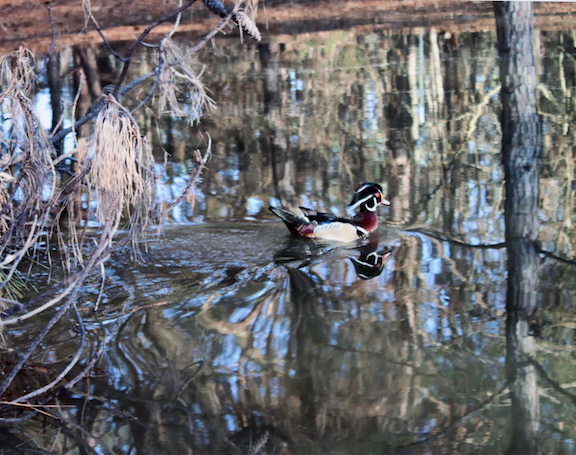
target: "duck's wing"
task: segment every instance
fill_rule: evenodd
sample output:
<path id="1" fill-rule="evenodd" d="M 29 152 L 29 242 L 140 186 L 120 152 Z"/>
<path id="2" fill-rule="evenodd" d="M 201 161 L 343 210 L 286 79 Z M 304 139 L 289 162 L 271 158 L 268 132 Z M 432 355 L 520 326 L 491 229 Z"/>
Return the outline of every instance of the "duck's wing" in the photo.
<path id="1" fill-rule="evenodd" d="M 325 212 L 318 212 L 317 210 L 311 209 L 304 207 L 299 207 L 302 212 L 311 222 L 315 222 L 319 224 L 335 222 L 351 223 L 353 221 L 348 218 L 338 216 Z"/>
<path id="2" fill-rule="evenodd" d="M 299 207 L 302 212 L 310 221 L 314 221 L 318 223 L 324 223 L 328 222 L 333 221 L 336 217 L 328 213 L 322 212 L 318 212 L 317 210 L 311 209 L 304 207 Z"/>

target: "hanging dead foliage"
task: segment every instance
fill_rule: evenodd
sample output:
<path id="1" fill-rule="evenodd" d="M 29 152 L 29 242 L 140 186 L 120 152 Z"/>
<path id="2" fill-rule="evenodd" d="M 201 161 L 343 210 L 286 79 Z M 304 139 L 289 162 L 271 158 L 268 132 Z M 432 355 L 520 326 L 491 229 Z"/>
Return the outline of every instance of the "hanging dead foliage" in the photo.
<path id="1" fill-rule="evenodd" d="M 0 130 L 0 142 L 2 149 L 2 155 L 0 161 L 0 203 L 0 268 L 5 276 L 0 285 L 0 289 L 7 287 L 14 275 L 20 262 L 30 249 L 35 247 L 48 222 L 49 210 L 56 182 L 56 174 L 52 160 L 54 151 L 47 132 L 42 126 L 29 95 L 35 81 L 33 56 L 26 47 L 22 46 L 18 50 L 0 58 L 0 80 L 3 89 L 0 95 L 0 104 L 11 120 L 10 127 L 7 131 Z"/>
<path id="2" fill-rule="evenodd" d="M 87 175 L 88 185 L 96 191 L 96 212 L 99 223 L 103 226 L 118 226 L 123 215 L 127 220 L 129 231 L 136 247 L 138 237 L 149 225 L 155 202 L 156 175 L 154 169 L 156 164 L 149 143 L 141 134 L 138 124 L 128 110 L 111 95 L 105 95 L 105 106 L 98 115 L 89 144 L 89 171 Z"/>
<path id="3" fill-rule="evenodd" d="M 163 40 L 160 48 L 163 55 L 163 64 L 159 78 L 159 89 L 160 93 L 158 102 L 160 112 L 168 113 L 176 117 L 188 119 L 192 123 L 199 120 L 204 111 L 215 108 L 215 103 L 209 96 L 205 87 L 200 78 L 202 71 L 198 73 L 193 69 L 190 62 L 191 56 L 183 53 L 173 41 L 168 37 Z M 177 94 L 181 91 L 186 99 L 186 110 L 184 110 L 182 103 Z"/>

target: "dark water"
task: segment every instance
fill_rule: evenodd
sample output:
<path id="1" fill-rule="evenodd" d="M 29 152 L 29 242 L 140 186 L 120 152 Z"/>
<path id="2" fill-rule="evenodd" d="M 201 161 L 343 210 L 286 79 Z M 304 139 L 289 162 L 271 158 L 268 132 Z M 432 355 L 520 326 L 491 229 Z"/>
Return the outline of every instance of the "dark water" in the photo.
<path id="1" fill-rule="evenodd" d="M 334 32 L 274 37 L 262 46 L 220 40 L 199 57 L 198 65 L 206 64 L 204 78 L 219 106 L 195 127 L 176 119 L 155 119 L 148 110 L 137 115 L 154 145 L 159 161 L 169 152 L 168 171 L 160 186 L 166 203 L 185 186 L 194 148 L 206 148 L 206 131 L 212 138 L 212 155 L 193 209 L 182 203 L 160 236 L 150 235 L 145 264 L 135 264 L 120 254 L 107 263 L 105 285 L 97 316 L 84 312 L 93 351 L 106 344 L 92 377 L 58 399 L 79 429 L 63 432 L 50 419 L 29 421 L 22 442 L 34 437 L 43 449 L 75 453 L 83 443 L 100 453 L 451 454 L 500 454 L 510 447 L 513 430 L 507 374 L 506 326 L 507 253 L 504 243 L 504 172 L 501 164 L 500 85 L 495 32 L 452 35 L 423 31 L 415 34 Z M 540 181 L 540 248 L 563 258 L 574 257 L 574 95 L 576 80 L 573 30 L 561 32 L 535 32 L 539 111 L 543 122 L 544 148 Z M 576 454 L 576 367 L 573 265 L 539 253 L 538 319 L 533 327 L 534 363 L 538 372 L 534 392 L 539 396 L 538 435 L 543 453 Z M 343 214 L 355 186 L 364 181 L 381 182 L 392 206 L 381 210 L 382 225 L 374 239 L 354 249 L 290 240 L 283 225 L 266 210 L 271 202 L 292 206 L 305 205 Z M 53 332 L 34 362 L 58 366 L 77 349 L 75 329 L 64 324 Z M 16 349 L 42 326 L 22 325 L 5 336 Z M 80 296 L 87 309 L 96 303 L 100 282 L 96 276 Z M 139 70 L 152 68 L 151 60 L 143 58 Z M 370 258 L 378 259 L 371 268 L 360 266 Z M 40 91 L 37 102 L 46 101 L 47 90 Z M 87 49 L 99 56 L 104 49 Z"/>

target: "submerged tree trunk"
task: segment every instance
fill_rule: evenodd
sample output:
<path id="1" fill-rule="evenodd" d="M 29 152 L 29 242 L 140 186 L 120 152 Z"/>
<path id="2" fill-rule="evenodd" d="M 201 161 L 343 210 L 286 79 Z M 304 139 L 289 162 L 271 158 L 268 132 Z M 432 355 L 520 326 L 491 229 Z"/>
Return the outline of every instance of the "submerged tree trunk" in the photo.
<path id="1" fill-rule="evenodd" d="M 495 2 L 494 7 L 497 26 L 499 56 L 500 60 L 502 115 L 502 154 L 506 183 L 505 217 L 508 252 L 507 328 L 507 375 L 511 392 L 511 409 L 512 439 L 508 454 L 540 454 L 539 434 L 540 422 L 538 389 L 536 370 L 530 360 L 535 351 L 535 341 L 529 329 L 537 309 L 538 273 L 538 256 L 536 244 L 540 226 L 538 214 L 539 204 L 539 162 L 542 150 L 542 136 L 540 119 L 537 111 L 536 80 L 533 45 L 533 13 L 532 4 L 528 2 Z"/>

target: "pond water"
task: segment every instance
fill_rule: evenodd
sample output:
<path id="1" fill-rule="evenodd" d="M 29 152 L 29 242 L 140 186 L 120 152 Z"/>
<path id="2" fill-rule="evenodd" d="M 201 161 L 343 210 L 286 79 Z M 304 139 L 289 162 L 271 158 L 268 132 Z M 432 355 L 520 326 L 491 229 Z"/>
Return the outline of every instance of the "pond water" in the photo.
<path id="1" fill-rule="evenodd" d="M 517 422 L 513 419 L 507 371 L 506 293 L 508 273 L 504 215 L 504 172 L 501 165 L 500 86 L 495 31 L 453 34 L 421 28 L 410 33 L 341 31 L 273 36 L 261 46 L 222 38 L 198 55 L 198 67 L 206 65 L 203 78 L 218 106 L 195 126 L 174 118 L 157 118 L 148 109 L 138 111 L 137 118 L 151 141 L 160 163 L 168 153 L 167 173 L 159 184 L 166 205 L 185 187 L 196 147 L 205 151 L 210 135 L 212 154 L 193 205 L 179 204 L 161 234 L 150 233 L 143 264 L 118 253 L 107 264 L 102 295 L 98 275 L 84 287 L 79 299 L 90 338 L 88 353 L 103 349 L 91 378 L 59 396 L 61 408 L 79 427 L 65 431 L 46 418 L 31 419 L 18 439 L 60 453 L 102 453 L 437 454 L 513 454 Z M 540 246 L 546 253 L 538 256 L 538 321 L 532 326 L 537 376 L 534 391 L 540 412 L 534 413 L 542 453 L 576 454 L 576 337 L 574 265 L 551 256 L 574 259 L 574 172 L 576 63 L 575 31 L 535 31 L 539 107 L 545 135 L 540 182 Z M 343 247 L 290 238 L 283 224 L 267 211 L 268 205 L 307 206 L 344 215 L 355 186 L 365 181 L 381 182 L 392 205 L 381 209 L 379 231 L 360 246 Z M 32 362 L 57 368 L 77 349 L 77 330 L 67 322 L 56 327 Z M 62 62 L 72 61 L 73 51 L 94 56 L 102 86 L 116 69 L 103 48 L 89 46 L 62 52 Z M 41 328 L 45 320 L 22 324 L 4 335 L 17 351 Z M 144 72 L 154 66 L 150 50 L 132 70 Z M 36 102 L 46 104 L 49 88 L 40 88 Z M 98 299 L 98 312 L 89 312 Z"/>

